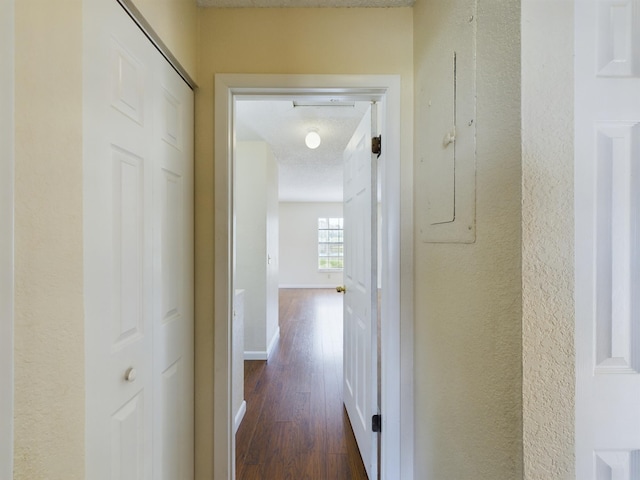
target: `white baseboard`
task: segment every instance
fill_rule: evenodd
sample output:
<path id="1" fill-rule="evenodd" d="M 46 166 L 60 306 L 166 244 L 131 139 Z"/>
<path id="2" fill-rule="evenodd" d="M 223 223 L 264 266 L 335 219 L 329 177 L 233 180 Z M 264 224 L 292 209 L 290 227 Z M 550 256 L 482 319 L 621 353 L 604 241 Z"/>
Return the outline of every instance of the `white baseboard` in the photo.
<path id="1" fill-rule="evenodd" d="M 244 360 L 267 360 L 267 352 L 265 351 L 245 351 L 244 354 Z"/>
<path id="2" fill-rule="evenodd" d="M 268 360 L 271 353 L 278 341 L 280 336 L 280 330 L 279 325 L 269 344 L 266 351 L 244 351 L 244 360 Z"/>
<path id="3" fill-rule="evenodd" d="M 288 284 L 279 285 L 279 289 L 334 289 L 338 285 L 330 284 L 298 284 L 292 285 Z M 340 284 L 339 280 L 337 283 Z"/>
<path id="4" fill-rule="evenodd" d="M 235 428 L 234 432 L 237 433 L 239 427 L 245 415 L 246 411 L 246 402 L 247 401 L 243 400 L 242 403 L 235 416 Z"/>

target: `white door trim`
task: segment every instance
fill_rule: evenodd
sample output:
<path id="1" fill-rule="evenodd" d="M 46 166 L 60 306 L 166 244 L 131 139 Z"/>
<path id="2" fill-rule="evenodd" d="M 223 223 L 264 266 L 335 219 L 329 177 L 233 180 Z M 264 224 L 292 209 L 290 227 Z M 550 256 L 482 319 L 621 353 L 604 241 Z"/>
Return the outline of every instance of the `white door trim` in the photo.
<path id="1" fill-rule="evenodd" d="M 360 100 L 384 100 L 386 107 L 381 119 L 386 160 L 381 172 L 383 201 L 382 214 L 384 229 L 382 243 L 383 253 L 382 276 L 383 280 L 382 325 L 382 416 L 381 479 L 413 479 L 413 322 L 410 303 L 413 281 L 410 268 L 401 269 L 401 265 L 411 265 L 412 237 L 412 219 L 401 218 L 401 210 L 410 216 L 411 206 L 405 203 L 412 198 L 405 193 L 411 190 L 410 177 L 401 182 L 400 109 L 400 77 L 393 75 L 284 75 L 220 74 L 215 76 L 215 181 L 214 214 L 215 218 L 214 329 L 214 461 L 214 478 L 235 479 L 234 415 L 231 398 L 231 366 L 234 238 L 233 221 L 233 144 L 234 102 L 237 97 L 267 98 L 288 97 L 292 95 L 354 97 Z"/>
<path id="2" fill-rule="evenodd" d="M 13 464 L 13 333 L 14 313 L 13 299 L 14 285 L 14 71 L 14 0 L 0 1 L 0 160 L 0 244 L 0 393 L 0 467 L 0 478 L 12 478 Z"/>

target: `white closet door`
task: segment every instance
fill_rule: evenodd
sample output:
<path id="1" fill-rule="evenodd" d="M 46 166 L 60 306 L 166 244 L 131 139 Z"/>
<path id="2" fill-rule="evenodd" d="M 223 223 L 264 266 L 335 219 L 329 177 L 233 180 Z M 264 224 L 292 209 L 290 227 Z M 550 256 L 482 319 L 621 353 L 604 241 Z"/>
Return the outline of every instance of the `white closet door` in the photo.
<path id="1" fill-rule="evenodd" d="M 115 1 L 87 2 L 84 11 L 84 217 L 86 384 L 86 478 L 116 480 L 169 478 L 173 479 L 193 479 L 193 413 L 192 200 L 192 94 L 153 46 Z"/>
<path id="2" fill-rule="evenodd" d="M 153 107 L 154 131 L 153 257 L 154 285 L 153 328 L 154 346 L 153 384 L 154 390 L 154 480 L 174 480 L 193 479 L 193 368 L 193 161 L 193 92 L 163 59 L 158 58 L 157 71 L 162 81 L 154 83 L 154 102 Z"/>
<path id="3" fill-rule="evenodd" d="M 580 0 L 576 2 L 575 117 L 575 207 L 576 231 L 575 248 L 576 270 L 575 294 L 576 310 L 576 478 L 583 480 L 638 480 L 640 476 L 640 129 L 640 0 Z"/>

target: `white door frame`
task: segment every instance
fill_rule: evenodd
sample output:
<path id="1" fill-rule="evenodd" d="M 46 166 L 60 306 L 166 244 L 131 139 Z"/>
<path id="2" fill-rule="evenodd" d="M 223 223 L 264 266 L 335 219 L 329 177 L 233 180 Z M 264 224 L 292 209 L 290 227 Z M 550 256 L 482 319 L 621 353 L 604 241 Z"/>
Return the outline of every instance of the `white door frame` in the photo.
<path id="1" fill-rule="evenodd" d="M 383 101 L 386 107 L 381 119 L 384 149 L 387 158 L 382 168 L 382 246 L 383 250 L 382 271 L 383 285 L 381 346 L 383 359 L 381 376 L 382 396 L 381 479 L 413 479 L 413 320 L 410 306 L 400 300 L 412 297 L 413 282 L 411 270 L 401 268 L 401 261 L 408 259 L 406 250 L 412 247 L 412 220 L 403 219 L 401 233 L 401 206 L 411 211 L 410 207 L 401 203 L 401 191 L 411 191 L 411 184 L 401 184 L 400 112 L 400 77 L 395 75 L 288 75 L 220 74 L 215 76 L 215 156 L 214 165 L 215 181 L 214 214 L 215 218 L 214 333 L 214 478 L 235 480 L 235 422 L 231 394 L 233 277 L 234 241 L 233 194 L 234 102 L 239 97 L 258 99 L 298 96 L 317 97 L 337 96 L 363 100 Z"/>
<path id="2" fill-rule="evenodd" d="M 0 393 L 0 467 L 0 478 L 12 478 L 13 472 L 13 338 L 14 309 L 13 304 L 14 280 L 14 116 L 14 0 L 0 1 L 0 160 L 0 260 Z"/>

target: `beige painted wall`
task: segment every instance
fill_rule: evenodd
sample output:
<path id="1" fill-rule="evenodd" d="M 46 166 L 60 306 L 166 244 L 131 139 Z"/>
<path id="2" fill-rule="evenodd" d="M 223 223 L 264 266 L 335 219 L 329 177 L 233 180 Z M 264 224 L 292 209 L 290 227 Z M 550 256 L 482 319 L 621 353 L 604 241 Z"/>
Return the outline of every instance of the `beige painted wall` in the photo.
<path id="1" fill-rule="evenodd" d="M 210 478 L 212 470 L 213 421 L 211 407 L 213 403 L 213 280 L 214 274 L 213 183 L 214 160 L 213 151 L 213 91 L 215 73 L 346 74 L 400 74 L 402 83 L 402 165 L 406 172 L 411 170 L 412 146 L 412 10 L 408 8 L 394 9 L 206 9 L 200 10 L 199 23 L 198 91 L 196 97 L 196 377 L 197 388 L 196 478 Z M 377 56 L 372 61 L 372 51 Z"/>
<path id="2" fill-rule="evenodd" d="M 15 204 L 15 453 L 15 479 L 35 480 L 49 478 L 84 479 L 84 353 L 82 239 L 82 0 L 40 1 L 16 2 L 16 57 L 15 123 L 16 127 Z"/>
<path id="3" fill-rule="evenodd" d="M 521 406 L 521 264 L 520 203 L 521 199 L 520 118 L 520 1 L 478 0 L 477 14 L 473 20 L 477 23 L 477 107 L 476 240 L 475 244 L 423 243 L 417 229 L 415 239 L 415 424 L 416 478 L 493 480 L 522 478 Z M 418 0 L 414 8 L 414 61 L 416 101 L 415 112 L 416 150 L 420 144 L 420 132 L 430 128 L 419 109 L 427 108 L 422 95 L 429 76 L 446 74 L 433 68 L 432 59 L 443 49 L 453 49 L 446 41 L 448 29 L 473 15 L 473 0 Z M 421 156 L 436 155 L 440 145 L 433 144 L 415 151 L 416 162 Z M 416 223 L 426 206 L 415 204 Z"/>
<path id="4" fill-rule="evenodd" d="M 197 77 L 197 15 L 198 11 L 195 0 L 133 0 L 133 2 L 154 30 L 193 79 Z"/>
<path id="5" fill-rule="evenodd" d="M 523 150 L 522 195 L 523 239 L 522 262 L 523 306 L 523 370 L 524 478 L 528 480 L 567 480 L 575 478 L 574 437 L 575 362 L 574 343 L 574 265 L 573 152 L 573 1 L 523 0 L 522 5 L 522 139 Z"/>

